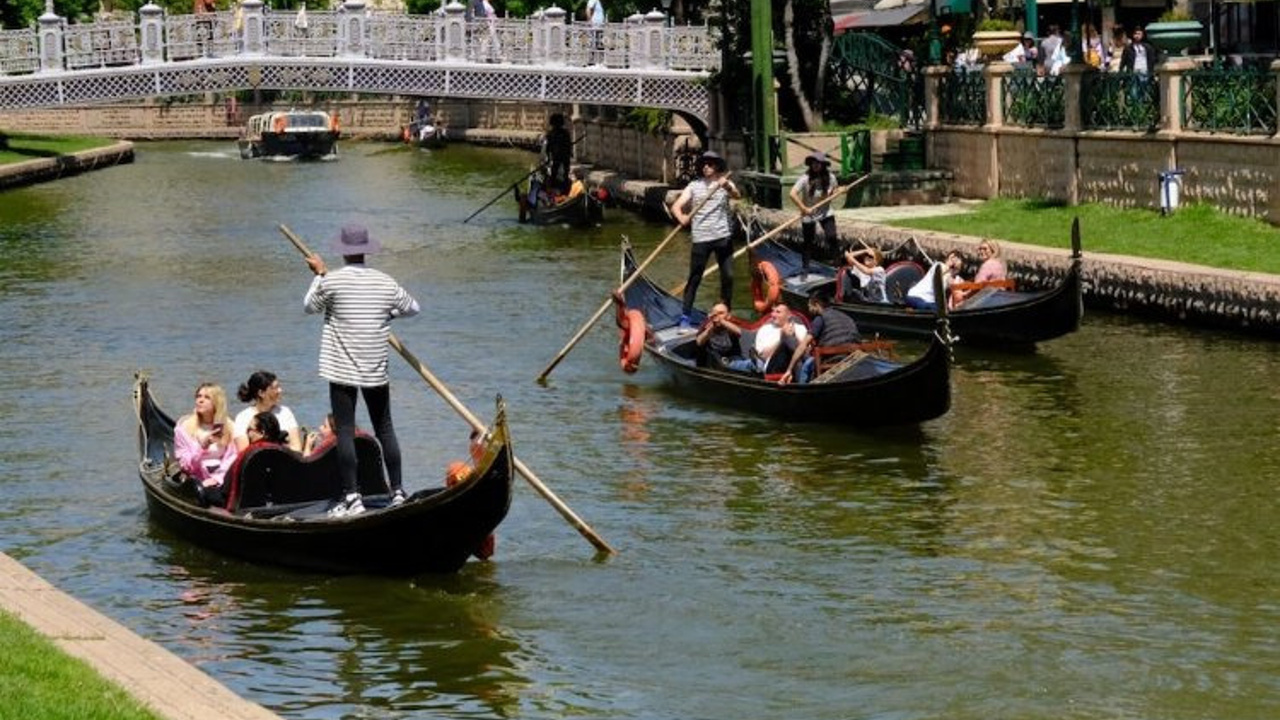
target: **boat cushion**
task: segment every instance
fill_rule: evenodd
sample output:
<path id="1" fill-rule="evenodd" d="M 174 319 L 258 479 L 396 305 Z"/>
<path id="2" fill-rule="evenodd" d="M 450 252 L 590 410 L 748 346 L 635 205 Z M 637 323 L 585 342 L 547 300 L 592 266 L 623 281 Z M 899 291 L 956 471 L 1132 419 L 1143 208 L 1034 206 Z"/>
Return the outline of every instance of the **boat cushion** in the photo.
<path id="1" fill-rule="evenodd" d="M 251 448 L 246 455 L 240 469 L 238 497 L 232 499 L 232 511 L 271 505 L 290 504 L 338 498 L 342 492 L 338 471 L 336 447 L 332 445 L 305 459 L 299 454 L 284 447 L 264 446 Z M 359 492 L 363 495 L 387 494 L 390 490 L 385 476 L 380 445 L 375 437 L 359 434 L 355 438 L 358 465 L 357 478 Z"/>

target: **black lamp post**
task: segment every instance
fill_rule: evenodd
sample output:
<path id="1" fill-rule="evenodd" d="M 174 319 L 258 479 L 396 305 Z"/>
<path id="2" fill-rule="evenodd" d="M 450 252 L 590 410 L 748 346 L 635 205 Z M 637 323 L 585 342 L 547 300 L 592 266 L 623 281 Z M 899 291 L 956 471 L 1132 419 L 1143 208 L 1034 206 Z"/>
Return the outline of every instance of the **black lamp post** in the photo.
<path id="1" fill-rule="evenodd" d="M 667 26 L 669 27 L 673 26 L 673 19 L 670 13 L 672 2 L 672 0 L 660 0 L 667 20 Z"/>
<path id="2" fill-rule="evenodd" d="M 1071 44 L 1067 49 L 1067 55 L 1071 64 L 1083 63 L 1081 29 L 1079 11 L 1079 0 L 1071 0 L 1070 24 Z"/>
<path id="3" fill-rule="evenodd" d="M 930 0 L 930 17 L 928 31 L 928 52 L 927 61 L 929 65 L 934 66 L 941 64 L 942 60 L 942 43 L 939 31 L 938 23 L 937 0 Z"/>

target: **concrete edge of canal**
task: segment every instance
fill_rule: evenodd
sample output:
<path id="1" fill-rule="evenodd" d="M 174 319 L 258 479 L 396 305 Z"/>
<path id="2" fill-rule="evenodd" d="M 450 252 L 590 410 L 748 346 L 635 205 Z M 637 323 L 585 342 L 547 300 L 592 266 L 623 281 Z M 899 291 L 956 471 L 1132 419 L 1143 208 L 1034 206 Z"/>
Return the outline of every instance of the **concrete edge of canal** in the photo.
<path id="1" fill-rule="evenodd" d="M 130 141 L 120 141 L 111 145 L 70 154 L 51 157 L 37 158 L 21 162 L 0 165 L 0 191 L 48 181 L 97 169 L 134 162 L 134 143 Z"/>
<path id="2" fill-rule="evenodd" d="M 0 552 L 0 607 L 48 638 L 63 651 L 86 662 L 103 677 L 119 686 L 159 716 L 168 720 L 279 720 L 279 716 L 256 704 L 244 699 L 205 673 L 154 642 L 145 639 L 61 591 L 6 554 Z"/>

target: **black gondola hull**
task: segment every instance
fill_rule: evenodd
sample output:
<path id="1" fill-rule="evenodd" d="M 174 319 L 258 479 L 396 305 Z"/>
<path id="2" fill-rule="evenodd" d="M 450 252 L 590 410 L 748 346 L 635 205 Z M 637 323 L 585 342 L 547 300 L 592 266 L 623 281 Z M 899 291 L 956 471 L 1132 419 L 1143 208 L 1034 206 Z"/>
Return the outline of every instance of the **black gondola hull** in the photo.
<path id="1" fill-rule="evenodd" d="M 1081 264 L 1077 255 L 1072 262 L 1066 275 L 1056 287 L 1040 292 L 1001 292 L 982 307 L 952 309 L 949 313 L 950 328 L 960 343 L 988 346 L 1029 346 L 1078 331 L 1083 315 Z M 935 319 L 932 311 L 909 308 L 903 305 L 846 300 L 832 303 L 834 307 L 854 318 L 862 331 L 902 336 L 927 336 L 934 331 Z M 811 262 L 810 281 L 800 282 L 799 253 L 776 243 L 766 242 L 755 249 L 757 259 L 773 262 L 782 276 L 781 300 L 793 309 L 806 310 L 809 297 L 816 293 L 832 294 L 836 269 Z"/>
<path id="2" fill-rule="evenodd" d="M 646 354 L 660 366 L 671 388 L 682 395 L 717 404 L 794 421 L 824 422 L 866 428 L 920 423 L 941 416 L 949 410 L 951 402 L 950 374 L 951 350 L 944 320 L 935 320 L 937 331 L 924 355 L 907 364 L 870 357 L 827 382 L 782 385 L 757 375 L 698 366 L 694 361 L 694 332 L 682 332 L 675 326 L 681 311 L 681 301 L 642 276 L 630 284 L 623 294 L 628 307 L 643 311 L 648 331 L 645 343 Z M 623 256 L 624 279 L 634 271 L 637 263 L 627 247 Z M 705 314 L 696 310 L 691 318 L 695 324 L 705 319 Z"/>
<path id="3" fill-rule="evenodd" d="M 500 410 L 484 455 L 472 477 L 448 489 L 439 487 L 417 492 L 401 505 L 388 507 L 387 497 L 366 497 L 369 510 L 351 518 L 330 518 L 324 513 L 332 498 L 319 497 L 282 506 L 239 512 L 201 506 L 189 485 L 169 472 L 164 456 L 172 444 L 173 421 L 155 406 L 144 379 L 134 391 L 138 410 L 141 458 L 139 472 L 146 496 L 149 515 L 155 523 L 190 541 L 215 551 L 252 561 L 328 573 L 356 573 L 400 576 L 456 572 L 504 519 L 510 506 L 513 481 L 513 458 L 503 414 Z M 443 462 L 438 481 L 443 481 Z"/>

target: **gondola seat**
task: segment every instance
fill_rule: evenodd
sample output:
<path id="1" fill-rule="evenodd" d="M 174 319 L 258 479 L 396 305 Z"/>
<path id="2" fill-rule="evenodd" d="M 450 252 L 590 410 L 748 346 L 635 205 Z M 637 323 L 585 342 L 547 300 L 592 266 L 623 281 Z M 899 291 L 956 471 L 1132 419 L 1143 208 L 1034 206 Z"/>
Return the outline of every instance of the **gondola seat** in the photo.
<path id="1" fill-rule="evenodd" d="M 335 446 L 331 445 L 307 459 L 288 448 L 265 446 L 251 448 L 243 459 L 238 480 L 228 509 L 235 511 L 268 506 L 304 503 L 338 498 L 342 492 Z M 390 492 L 385 473 L 380 445 L 373 436 L 358 434 L 355 439 L 358 467 L 357 481 L 361 495 L 384 495 Z"/>
<path id="2" fill-rule="evenodd" d="M 913 261 L 901 261 L 892 264 L 886 269 L 885 278 L 885 288 L 886 296 L 891 303 L 898 304 L 905 304 L 907 292 L 924 277 L 925 269 L 920 264 Z"/>

